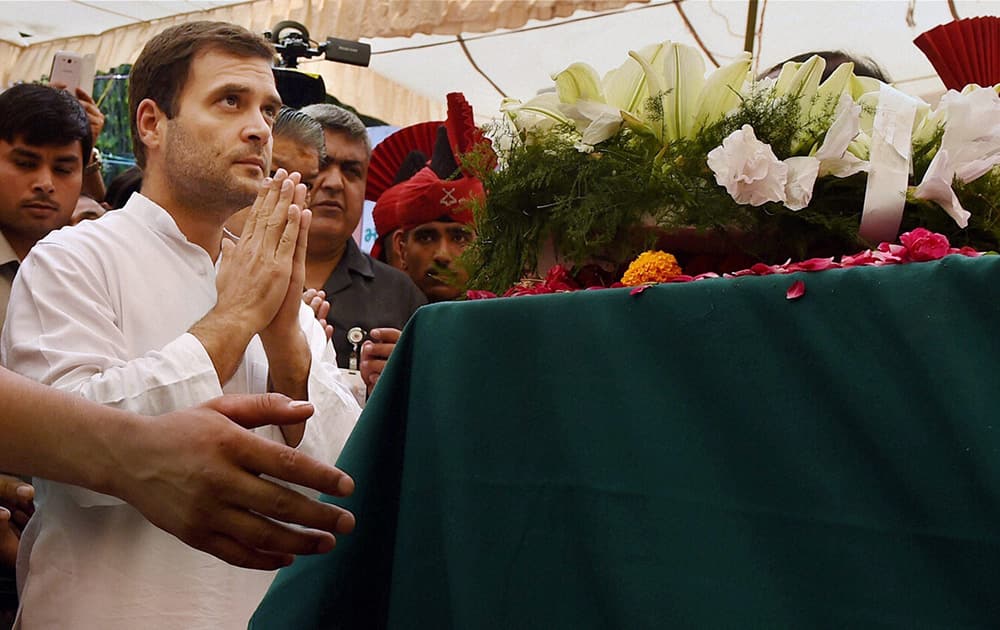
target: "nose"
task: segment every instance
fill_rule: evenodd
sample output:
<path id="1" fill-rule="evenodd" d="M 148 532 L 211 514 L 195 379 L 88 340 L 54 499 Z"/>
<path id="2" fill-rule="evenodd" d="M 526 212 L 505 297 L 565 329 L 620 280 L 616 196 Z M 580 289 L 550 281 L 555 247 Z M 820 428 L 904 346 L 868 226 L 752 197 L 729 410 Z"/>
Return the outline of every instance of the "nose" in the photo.
<path id="1" fill-rule="evenodd" d="M 314 184 L 314 189 L 323 189 L 328 191 L 337 192 L 343 190 L 344 186 L 344 181 L 339 166 L 335 164 L 331 164 L 321 171 Z"/>
<path id="2" fill-rule="evenodd" d="M 251 110 L 248 114 L 248 119 L 245 124 L 242 135 L 244 141 L 261 145 L 265 145 L 269 142 L 271 135 L 271 128 L 269 121 L 261 111 L 257 110 Z"/>
<path id="3" fill-rule="evenodd" d="M 43 192 L 46 194 L 51 195 L 55 190 L 53 174 L 51 169 L 47 167 L 42 167 L 37 170 L 35 179 L 32 185 L 32 190 L 35 192 Z"/>
<path id="4" fill-rule="evenodd" d="M 434 259 L 436 263 L 442 266 L 448 266 L 454 257 L 453 247 L 448 240 L 443 238 L 439 240 L 437 248 L 435 252 Z"/>

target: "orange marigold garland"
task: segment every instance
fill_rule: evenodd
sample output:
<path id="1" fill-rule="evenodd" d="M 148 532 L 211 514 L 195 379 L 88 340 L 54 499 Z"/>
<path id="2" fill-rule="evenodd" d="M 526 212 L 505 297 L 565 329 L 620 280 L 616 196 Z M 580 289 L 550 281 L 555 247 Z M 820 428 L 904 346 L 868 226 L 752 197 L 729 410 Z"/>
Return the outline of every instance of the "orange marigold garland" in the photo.
<path id="1" fill-rule="evenodd" d="M 653 283 L 664 282 L 676 276 L 681 275 L 682 271 L 675 257 L 671 254 L 660 251 L 645 251 L 631 262 L 621 280 L 622 284 L 629 286 L 636 286 L 646 283 Z"/>

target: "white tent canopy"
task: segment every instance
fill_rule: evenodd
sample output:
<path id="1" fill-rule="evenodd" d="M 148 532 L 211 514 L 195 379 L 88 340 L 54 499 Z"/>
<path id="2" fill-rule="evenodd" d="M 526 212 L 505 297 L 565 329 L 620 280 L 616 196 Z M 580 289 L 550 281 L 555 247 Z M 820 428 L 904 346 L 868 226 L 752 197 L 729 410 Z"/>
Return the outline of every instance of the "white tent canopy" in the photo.
<path id="1" fill-rule="evenodd" d="M 261 33 L 286 18 L 303 23 L 316 41 L 330 36 L 370 42 L 373 54 L 370 69 L 317 60 L 303 61 L 301 68 L 324 76 L 328 91 L 362 111 L 398 125 L 443 117 L 446 92 L 464 91 L 480 119 L 494 116 L 502 94 L 524 100 L 550 84 L 549 76 L 575 61 L 586 61 L 602 73 L 623 62 L 629 50 L 667 39 L 702 46 L 719 63 L 726 63 L 743 49 L 748 2 L 744 0 L 651 0 L 643 3 L 618 0 L 326 0 L 179 1 L 159 2 L 38 0 L 0 3 L 0 85 L 47 75 L 52 54 L 61 49 L 96 53 L 99 70 L 132 61 L 149 37 L 170 25 L 192 19 L 221 19 Z M 837 49 L 874 58 L 903 90 L 932 100 L 944 90 L 928 61 L 911 42 L 919 34 L 953 18 L 947 0 L 759 0 L 755 52 L 761 70 L 792 55 L 812 50 Z M 1000 0 L 959 0 L 953 3 L 959 17 L 1000 14 Z"/>

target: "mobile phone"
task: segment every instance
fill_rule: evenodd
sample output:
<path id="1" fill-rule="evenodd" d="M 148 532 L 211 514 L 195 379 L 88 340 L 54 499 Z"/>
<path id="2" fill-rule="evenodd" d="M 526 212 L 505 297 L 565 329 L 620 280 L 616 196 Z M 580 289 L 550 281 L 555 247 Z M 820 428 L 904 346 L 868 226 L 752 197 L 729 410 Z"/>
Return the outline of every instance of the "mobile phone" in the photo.
<path id="1" fill-rule="evenodd" d="M 91 54 L 82 55 L 78 53 L 67 51 L 59 51 L 54 54 L 48 83 L 57 83 L 64 84 L 68 92 L 75 93 L 76 88 L 82 87 L 88 94 L 92 93 L 95 74 L 95 55 Z"/>

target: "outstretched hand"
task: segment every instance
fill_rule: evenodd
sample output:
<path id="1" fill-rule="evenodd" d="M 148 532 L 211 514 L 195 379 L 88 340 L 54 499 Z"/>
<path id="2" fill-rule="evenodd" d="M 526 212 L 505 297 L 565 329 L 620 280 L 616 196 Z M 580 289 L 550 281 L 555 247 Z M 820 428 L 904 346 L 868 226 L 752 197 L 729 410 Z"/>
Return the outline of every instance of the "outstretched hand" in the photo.
<path id="1" fill-rule="evenodd" d="M 336 496 L 347 496 L 354 490 L 354 480 L 338 469 L 321 463 L 289 447 L 267 439 L 244 429 L 270 424 L 281 425 L 303 423 L 314 411 L 309 403 L 295 402 L 279 394 L 223 396 L 198 407 L 144 420 L 139 430 L 130 434 L 130 448 L 121 449 L 123 460 L 110 492 L 130 503 L 154 524 L 192 546 L 240 567 L 271 570 L 290 564 L 296 554 L 324 553 L 335 546 L 335 535 L 351 532 L 356 522 L 352 514 L 341 508 L 307 498 L 303 494 L 261 477 L 265 475 Z"/>

